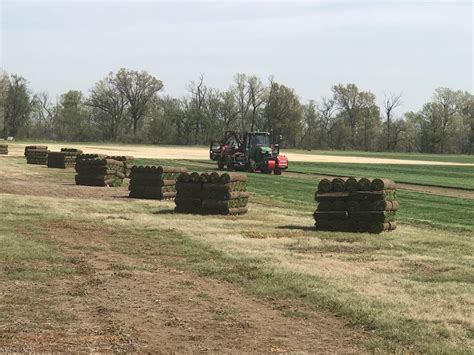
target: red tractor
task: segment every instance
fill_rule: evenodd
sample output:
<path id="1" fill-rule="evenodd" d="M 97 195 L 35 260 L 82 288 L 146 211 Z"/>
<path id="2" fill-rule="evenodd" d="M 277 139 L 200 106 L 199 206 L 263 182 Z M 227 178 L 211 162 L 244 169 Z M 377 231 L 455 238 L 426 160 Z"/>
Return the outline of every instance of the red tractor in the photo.
<path id="1" fill-rule="evenodd" d="M 259 171 L 263 173 L 273 173 L 276 175 L 281 175 L 282 171 L 288 168 L 288 160 L 286 156 L 279 154 L 279 144 L 271 144 L 271 134 L 267 132 L 252 132 L 246 133 L 242 136 L 238 132 L 228 131 L 221 142 L 217 144 L 212 143 L 210 149 L 210 159 L 217 161 L 219 170 L 227 166 L 228 169 L 234 170 L 254 172 Z"/>

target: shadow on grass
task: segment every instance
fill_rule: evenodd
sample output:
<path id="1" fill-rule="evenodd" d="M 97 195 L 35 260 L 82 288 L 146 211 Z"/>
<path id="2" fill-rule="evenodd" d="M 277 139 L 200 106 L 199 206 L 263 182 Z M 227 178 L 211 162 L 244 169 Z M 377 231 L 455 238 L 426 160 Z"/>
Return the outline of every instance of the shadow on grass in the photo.
<path id="1" fill-rule="evenodd" d="M 158 215 L 171 214 L 175 214 L 177 213 L 173 210 L 175 209 L 167 209 L 163 210 L 160 210 L 152 212 L 152 214 Z"/>
<path id="2" fill-rule="evenodd" d="M 310 226 L 292 225 L 285 225 L 283 226 L 279 226 L 276 228 L 281 229 L 295 230 L 308 231 L 316 231 L 315 227 L 314 226 Z"/>

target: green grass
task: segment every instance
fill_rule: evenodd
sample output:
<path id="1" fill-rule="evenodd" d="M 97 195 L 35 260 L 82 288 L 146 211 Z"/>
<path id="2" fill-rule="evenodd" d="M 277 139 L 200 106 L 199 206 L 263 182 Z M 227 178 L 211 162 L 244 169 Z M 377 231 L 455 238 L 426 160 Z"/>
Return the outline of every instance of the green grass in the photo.
<path id="1" fill-rule="evenodd" d="M 473 260 L 474 200 L 403 191 L 399 191 L 401 228 L 394 232 L 379 235 L 321 232 L 313 231 L 311 214 L 316 204 L 313 199 L 317 178 L 248 174 L 252 200 L 262 205 L 253 205 L 249 215 L 231 218 L 211 216 L 173 215 L 168 202 L 119 200 L 115 201 L 61 199 L 24 196 L 0 195 L 0 268 L 2 280 L 44 281 L 56 277 L 66 277 L 71 273 L 88 273 L 87 262 L 81 258 L 73 259 L 63 254 L 61 239 L 50 240 L 45 223 L 65 219 L 73 225 L 79 224 L 96 237 L 97 244 L 105 248 L 110 244 L 115 252 L 132 256 L 147 270 L 153 271 L 152 262 L 161 263 L 241 287 L 249 294 L 275 303 L 284 302 L 292 306 L 291 311 L 284 310 L 285 315 L 297 317 L 310 311 L 322 309 L 342 318 L 354 327 L 368 332 L 367 346 L 370 352 L 388 352 L 469 353 L 472 348 L 473 330 L 472 326 Z M 137 164 L 183 165 L 199 171 L 207 170 L 214 165 L 199 162 L 175 161 L 137 160 Z M 108 267 L 122 277 L 130 277 L 134 263 L 118 254 L 117 260 Z M 70 291 L 71 296 L 82 297 L 91 291 L 85 283 Z M 89 246 L 84 241 L 77 253 L 83 253 Z M 0 314 L 0 319 L 8 319 L 8 314 Z"/>
<path id="2" fill-rule="evenodd" d="M 345 176 L 368 177 L 385 177 L 390 178 L 395 181 L 401 183 L 461 189 L 474 190 L 474 166 L 425 166 L 409 165 L 373 164 L 356 164 L 334 163 L 305 163 L 295 162 L 290 164 L 289 171 L 307 174 Z"/>
<path id="3" fill-rule="evenodd" d="M 423 193 L 411 192 L 399 190 L 398 196 L 401 207 L 397 217 L 398 221 L 415 225 L 424 225 L 446 229 L 466 231 L 474 231 L 474 200 Z M 248 174 L 248 189 L 256 201 L 269 205 L 276 205 L 299 209 L 315 210 L 314 194 L 318 181 L 316 177 L 312 180 L 303 177 L 276 176 L 256 173 L 258 174 Z M 185 166 L 196 171 L 208 171 L 216 168 L 212 163 L 187 161 L 140 159 L 135 164 L 156 165 L 174 165 Z M 366 166 L 373 169 L 372 171 L 367 170 L 362 176 L 377 176 L 373 171 L 383 171 L 383 176 L 392 176 L 389 172 L 382 169 L 378 170 L 378 166 Z M 464 176 L 455 178 L 464 181 L 466 185 L 474 185 L 474 174 L 470 182 L 467 173 L 459 173 Z M 332 164 L 332 166 L 340 172 L 347 172 L 344 167 L 348 164 Z M 313 169 L 318 164 L 309 164 L 308 169 Z M 442 176 L 430 176 L 430 179 L 438 178 L 441 182 Z M 420 178 L 424 175 L 420 172 L 416 177 Z M 450 175 L 445 170 L 443 174 Z"/>
<path id="4" fill-rule="evenodd" d="M 318 309 L 322 308 L 338 316 L 348 319 L 350 324 L 372 332 L 367 345 L 371 351 L 395 352 L 404 351 L 447 353 L 466 351 L 465 345 L 445 343 L 444 339 L 451 335 L 446 324 L 433 324 L 428 327 L 424 320 L 411 318 L 402 312 L 397 312 L 391 317 L 384 316 L 388 309 L 394 310 L 399 306 L 381 298 L 367 297 L 352 290 L 350 285 L 303 273 L 290 271 L 277 267 L 271 262 L 271 258 L 253 257 L 246 253 L 227 253 L 212 247 L 211 242 L 201 242 L 175 230 L 151 230 L 145 231 L 136 229 L 131 232 L 133 236 L 132 242 L 129 236 L 114 241 L 114 248 L 119 251 L 140 256 L 143 249 L 150 251 L 166 263 L 174 267 L 194 272 L 202 276 L 215 278 L 221 281 L 241 286 L 253 295 L 274 300 L 283 300 L 303 302 L 307 306 Z M 470 270 L 470 263 L 458 261 L 469 256 L 469 252 L 466 248 L 467 238 L 461 238 L 456 241 L 450 241 L 451 250 L 444 254 L 444 259 L 450 258 L 450 266 L 446 267 L 445 260 L 426 264 L 424 271 L 414 272 L 409 268 L 403 272 L 399 282 L 405 283 L 402 277 L 407 277 L 409 281 L 432 286 L 434 293 L 445 292 L 450 288 L 449 281 L 468 285 L 474 282 Z M 442 258 L 434 243 L 412 245 L 405 240 L 394 238 L 375 239 L 371 236 L 361 235 L 358 243 L 364 251 L 358 254 L 375 259 L 398 252 L 403 252 L 405 258 L 420 255 Z M 305 239 L 299 239 L 290 244 L 289 249 L 318 254 L 333 254 L 335 258 L 342 258 L 352 250 L 342 252 L 332 236 L 324 240 L 322 245 L 312 251 Z M 413 297 L 420 297 L 420 290 L 412 284 Z M 304 310 L 295 310 L 296 314 L 306 314 Z M 468 292 L 466 287 L 462 292 Z"/>
<path id="5" fill-rule="evenodd" d="M 381 152 L 346 151 L 314 150 L 310 151 L 304 150 L 297 150 L 289 149 L 282 152 L 291 152 L 308 154 L 332 156 L 345 156 L 356 157 L 379 158 L 393 159 L 410 160 L 431 161 L 442 162 L 463 163 L 474 164 L 474 155 L 456 154 L 440 154 L 418 153 Z"/>

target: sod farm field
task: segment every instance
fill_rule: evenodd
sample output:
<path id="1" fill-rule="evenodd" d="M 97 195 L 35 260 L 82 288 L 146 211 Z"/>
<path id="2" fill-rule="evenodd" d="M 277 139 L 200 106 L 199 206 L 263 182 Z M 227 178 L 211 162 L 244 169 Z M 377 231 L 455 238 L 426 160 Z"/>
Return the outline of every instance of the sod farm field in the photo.
<path id="1" fill-rule="evenodd" d="M 289 152 L 290 170 L 281 175 L 248 174 L 249 212 L 241 216 L 201 216 L 189 214 L 174 214 L 174 202 L 133 199 L 128 198 L 127 186 L 108 188 L 74 185 L 74 171 L 27 165 L 22 155 L 24 144 L 12 144 L 9 156 L 0 156 L 0 350 L 5 351 L 101 351 L 224 352 L 407 352 L 470 353 L 474 347 L 474 158 L 461 156 L 428 156 L 378 155 L 332 152 Z M 393 232 L 378 234 L 315 231 L 312 213 L 315 209 L 314 192 L 321 176 L 340 176 L 392 177 L 399 185 L 398 228 Z M 214 171 L 215 164 L 207 160 L 207 148 L 87 145 L 70 144 L 47 144 L 52 151 L 64 146 L 79 148 L 88 153 L 135 155 L 135 164 L 185 166 L 191 171 Z"/>

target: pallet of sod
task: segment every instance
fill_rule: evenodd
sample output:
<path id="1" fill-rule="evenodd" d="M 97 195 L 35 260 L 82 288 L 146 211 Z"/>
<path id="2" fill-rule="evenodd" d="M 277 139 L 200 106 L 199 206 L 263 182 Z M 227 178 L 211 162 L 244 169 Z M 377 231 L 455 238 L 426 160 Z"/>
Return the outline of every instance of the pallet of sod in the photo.
<path id="1" fill-rule="evenodd" d="M 134 157 L 132 156 L 106 156 L 106 159 L 111 159 L 123 162 L 124 164 L 124 172 L 127 178 L 128 177 L 129 177 L 131 172 L 132 164 L 133 166 Z"/>
<path id="2" fill-rule="evenodd" d="M 176 180 L 179 174 L 187 172 L 187 169 L 183 167 L 157 166 L 132 166 L 130 174 L 129 197 L 135 198 L 152 199 L 156 199 L 160 200 L 167 199 L 174 199 L 176 196 Z"/>
<path id="3" fill-rule="evenodd" d="M 111 187 L 121 186 L 125 177 L 123 166 L 122 162 L 109 159 L 92 158 L 94 159 L 77 159 L 75 168 L 77 173 L 75 180 L 77 185 L 96 186 L 113 186 Z"/>
<path id="4" fill-rule="evenodd" d="M 249 194 L 247 191 L 247 175 L 240 173 L 224 173 L 220 175 L 215 172 L 208 174 L 204 173 L 200 175 L 203 182 L 201 199 L 202 197 L 202 214 L 209 214 L 236 215 L 247 213 L 247 205 Z"/>
<path id="5" fill-rule="evenodd" d="M 394 230 L 396 226 L 395 216 L 400 204 L 396 200 L 396 185 L 392 180 L 386 179 L 371 179 L 365 178 L 357 179 L 352 177 L 348 178 L 323 179 L 319 182 L 315 197 L 318 204 L 317 209 L 313 215 L 316 222 L 316 226 L 317 230 L 336 231 L 361 232 L 379 233 L 386 231 Z"/>
<path id="6" fill-rule="evenodd" d="M 30 146 L 25 146 L 24 152 L 24 156 L 27 157 L 29 149 L 30 150 L 47 150 L 48 148 L 47 146 L 41 145 L 32 145 Z"/>
<path id="7" fill-rule="evenodd" d="M 25 149 L 25 154 L 27 162 L 27 164 L 47 165 L 48 163 L 48 157 L 49 151 L 46 146 L 27 146 Z"/>
<path id="8" fill-rule="evenodd" d="M 48 168 L 59 168 L 63 169 L 68 168 L 74 168 L 76 164 L 76 158 L 78 154 L 75 152 L 66 151 L 62 151 L 60 152 L 50 152 L 48 155 Z"/>
<path id="9" fill-rule="evenodd" d="M 3 155 L 8 155 L 8 145 L 4 144 L 0 144 L 0 154 Z"/>
<path id="10" fill-rule="evenodd" d="M 201 213 L 201 202 L 202 182 L 200 174 L 196 172 L 190 173 L 185 172 L 178 175 L 177 180 L 175 187 L 176 189 L 175 206 L 175 212 L 182 213 L 191 213 L 196 214 Z"/>

